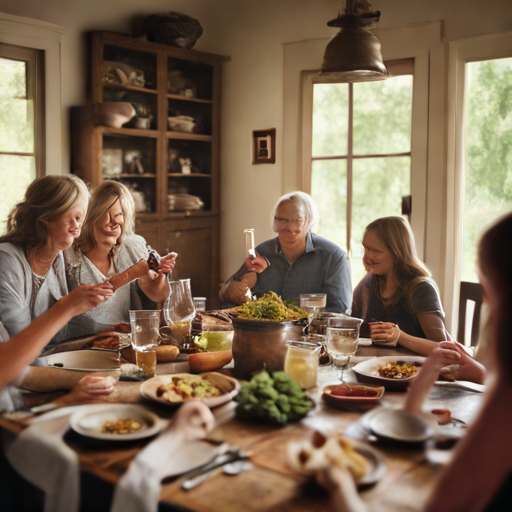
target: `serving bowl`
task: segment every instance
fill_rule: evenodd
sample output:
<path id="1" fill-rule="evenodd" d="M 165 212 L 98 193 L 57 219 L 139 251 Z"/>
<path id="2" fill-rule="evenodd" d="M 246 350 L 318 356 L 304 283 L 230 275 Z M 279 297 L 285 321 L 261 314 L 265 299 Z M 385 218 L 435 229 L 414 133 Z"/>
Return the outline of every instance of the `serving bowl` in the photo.
<path id="1" fill-rule="evenodd" d="M 417 356 L 404 356 L 397 355 L 375 358 L 362 362 L 353 367 L 354 372 L 358 381 L 362 383 L 371 384 L 379 386 L 384 386 L 387 391 L 405 391 L 418 375 L 420 370 L 413 376 L 408 378 L 396 379 L 381 377 L 378 373 L 378 367 L 388 363 L 402 361 L 410 364 L 417 363 L 417 366 L 421 367 L 425 361 L 425 357 Z"/>

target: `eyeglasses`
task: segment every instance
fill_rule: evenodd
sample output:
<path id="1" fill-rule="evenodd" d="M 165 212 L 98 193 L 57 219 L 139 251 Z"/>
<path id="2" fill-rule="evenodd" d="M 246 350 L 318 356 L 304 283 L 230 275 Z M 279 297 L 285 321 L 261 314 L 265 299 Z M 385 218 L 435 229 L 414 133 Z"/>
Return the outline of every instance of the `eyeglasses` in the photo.
<path id="1" fill-rule="evenodd" d="M 304 223 L 304 219 L 300 218 L 292 219 L 293 220 L 278 217 L 274 217 L 274 222 L 276 226 L 280 229 L 281 229 L 290 225 L 297 228 L 301 227 Z"/>

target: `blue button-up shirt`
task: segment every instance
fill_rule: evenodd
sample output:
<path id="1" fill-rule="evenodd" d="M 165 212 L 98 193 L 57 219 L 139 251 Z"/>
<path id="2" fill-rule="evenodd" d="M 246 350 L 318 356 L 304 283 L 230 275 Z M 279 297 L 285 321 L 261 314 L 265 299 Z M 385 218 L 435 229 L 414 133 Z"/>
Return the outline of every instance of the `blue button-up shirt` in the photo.
<path id="1" fill-rule="evenodd" d="M 326 311 L 341 313 L 350 311 L 352 303 L 352 290 L 350 261 L 345 251 L 334 243 L 310 231 L 307 235 L 305 253 L 296 261 L 292 264 L 287 260 L 282 252 L 278 238 L 271 239 L 260 244 L 256 249 L 258 253 L 269 260 L 270 265 L 265 271 L 258 275 L 257 283 L 251 290 L 252 294 L 260 295 L 269 291 L 273 291 L 284 299 L 291 299 L 300 305 L 300 294 L 313 293 L 327 293 L 327 302 Z"/>

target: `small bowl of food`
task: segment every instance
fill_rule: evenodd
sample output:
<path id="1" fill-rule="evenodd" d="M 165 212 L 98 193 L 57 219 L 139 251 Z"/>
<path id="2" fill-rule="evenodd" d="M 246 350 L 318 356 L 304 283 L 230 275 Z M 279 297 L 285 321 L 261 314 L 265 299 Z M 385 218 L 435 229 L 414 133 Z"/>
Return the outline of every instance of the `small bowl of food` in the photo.
<path id="1" fill-rule="evenodd" d="M 415 356 L 389 356 L 370 359 L 358 364 L 353 369 L 358 382 L 380 386 L 382 386 L 388 391 L 405 391 L 417 376 L 425 360 L 425 357 Z"/>

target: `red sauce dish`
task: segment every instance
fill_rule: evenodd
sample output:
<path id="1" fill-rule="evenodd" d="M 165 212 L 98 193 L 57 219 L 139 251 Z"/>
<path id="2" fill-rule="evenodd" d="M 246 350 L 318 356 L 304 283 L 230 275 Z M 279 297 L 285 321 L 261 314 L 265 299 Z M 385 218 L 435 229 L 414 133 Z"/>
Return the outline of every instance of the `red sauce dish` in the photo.
<path id="1" fill-rule="evenodd" d="M 375 387 L 377 386 L 355 385 L 345 383 L 341 384 L 338 384 L 326 386 L 323 391 L 324 400 L 331 404 L 352 403 L 363 403 L 367 404 L 378 403 L 384 393 L 385 388 L 383 386 Z"/>

